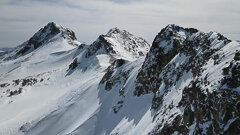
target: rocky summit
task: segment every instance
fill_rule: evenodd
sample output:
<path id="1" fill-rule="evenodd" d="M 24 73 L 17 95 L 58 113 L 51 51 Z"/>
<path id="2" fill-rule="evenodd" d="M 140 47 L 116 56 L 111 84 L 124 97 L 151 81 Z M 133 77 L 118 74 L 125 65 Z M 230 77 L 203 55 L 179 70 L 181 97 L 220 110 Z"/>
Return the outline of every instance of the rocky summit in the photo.
<path id="1" fill-rule="evenodd" d="M 145 135 L 149 134 L 154 135 L 183 135 L 187 134 L 192 135 L 206 134 L 215 135 L 235 135 L 240 134 L 240 41 L 233 41 L 216 32 L 205 33 L 193 28 L 185 28 L 171 24 L 159 31 L 151 45 L 144 39 L 136 36 L 125 30 L 116 27 L 111 29 L 105 34 L 100 35 L 92 44 L 82 44 L 78 42 L 73 31 L 52 22 L 42 28 L 27 41 L 17 47 L 1 53 L 0 58 L 0 117 L 0 135 L 119 135 L 133 135 L 140 134 Z"/>

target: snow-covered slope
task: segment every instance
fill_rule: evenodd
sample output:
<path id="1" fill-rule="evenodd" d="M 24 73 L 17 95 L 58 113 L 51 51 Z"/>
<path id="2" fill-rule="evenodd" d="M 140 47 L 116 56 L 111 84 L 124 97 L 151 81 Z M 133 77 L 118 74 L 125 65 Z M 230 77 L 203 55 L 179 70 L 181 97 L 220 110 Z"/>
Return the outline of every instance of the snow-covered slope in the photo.
<path id="1" fill-rule="evenodd" d="M 98 39 L 89 47 L 86 57 L 89 57 L 97 53 L 97 54 L 106 53 L 110 55 L 114 58 L 121 58 L 131 60 L 136 60 L 137 58 L 144 57 L 149 50 L 150 46 L 147 42 L 147 41 L 141 38 L 142 37 L 137 37 L 133 35 L 125 30 L 122 30 L 118 28 L 113 28 L 109 30 L 109 32 L 105 35 L 100 35 Z"/>
<path id="2" fill-rule="evenodd" d="M 54 23 L 48 23 L 45 27 L 41 29 L 36 33 L 27 41 L 15 48 L 11 50 L 6 54 L 2 56 L 0 65 L 1 69 L 0 74 L 1 76 L 0 81 L 9 81 L 14 79 L 23 78 L 28 76 L 35 75 L 46 72 L 54 70 L 58 68 L 58 64 L 62 65 L 65 60 L 65 65 L 69 64 L 67 61 L 73 59 L 70 57 L 66 57 L 72 52 L 68 52 L 76 47 L 81 44 L 76 40 L 74 33 L 70 30 Z"/>
<path id="3" fill-rule="evenodd" d="M 106 99 L 105 89 L 100 90 L 100 82 L 108 67 L 116 60 L 124 57 L 128 61 L 134 61 L 138 58 L 144 58 L 144 54 L 146 54 L 150 46 L 146 41 L 141 38 L 136 37 L 124 30 L 118 31 L 119 33 L 108 32 L 106 35 L 101 35 L 92 45 L 79 44 L 74 38 L 66 38 L 64 31 L 72 31 L 53 23 L 49 23 L 32 37 L 37 38 L 41 45 L 35 48 L 33 44 L 29 44 L 30 40 L 19 46 L 7 54 L 3 56 L 0 66 L 0 84 L 1 90 L 0 97 L 0 115 L 5 117 L 0 117 L 0 134 L 79 134 L 86 134 L 102 132 L 110 133 L 114 126 L 114 124 L 106 130 L 102 122 L 106 123 L 104 119 L 96 121 L 96 118 L 102 118 L 102 113 L 108 105 L 101 105 Z M 133 66 L 142 62 L 129 63 L 127 67 L 135 70 L 135 75 L 139 66 Z M 115 43 L 109 43 L 99 38 L 108 36 L 114 36 L 110 39 Z M 30 45 L 32 48 L 23 53 L 19 54 L 19 51 Z M 111 48 L 116 52 L 112 53 L 108 52 L 105 46 Z M 97 43 L 100 49 L 93 53 L 93 51 Z M 111 109 L 112 117 L 116 116 Z M 87 128 L 92 125 L 97 128 Z M 121 117 L 114 123 L 120 122 Z M 128 48 L 137 48 L 132 51 Z M 88 55 L 90 51 L 92 56 Z M 76 43 L 78 46 L 71 44 Z M 118 48 L 122 48 L 119 52 Z M 117 43 L 124 42 L 125 44 Z M 57 33 L 55 31 L 61 31 Z"/>
<path id="4" fill-rule="evenodd" d="M 229 40 L 217 32 L 204 33 L 192 28 L 189 29 L 170 24 L 157 35 L 151 47 L 144 39 L 135 36 L 125 30 L 114 28 L 104 35 L 100 35 L 97 40 L 90 45 L 80 44 L 76 39 L 73 32 L 54 23 L 49 23 L 26 42 L 2 57 L 0 65 L 0 117 L 0 134 L 7 135 L 87 135 L 107 135 L 112 134 L 116 135 L 155 134 L 230 134 L 239 133 L 240 96 L 239 96 L 240 76 L 239 72 L 240 46 L 239 42 Z M 31 49 L 22 51 L 26 46 Z"/>
<path id="5" fill-rule="evenodd" d="M 240 83 L 239 53 L 240 45 L 238 42 L 229 40 L 220 34 L 216 32 L 203 33 L 195 29 L 188 29 L 173 25 L 169 25 L 157 35 L 141 69 L 137 77 L 137 87 L 134 94 L 139 96 L 146 93 L 154 93 L 154 97 L 152 101 L 152 107 L 155 113 L 153 119 L 157 124 L 151 133 L 154 134 L 235 134 L 240 132 L 238 124 L 240 121 L 239 117 Z"/>
<path id="6" fill-rule="evenodd" d="M 22 56 L 26 55 L 34 51 L 36 52 L 46 45 L 48 45 L 54 43 L 54 45 L 56 41 L 60 42 L 58 46 L 55 48 L 58 50 L 49 50 L 48 52 L 54 53 L 52 52 L 56 51 L 60 51 L 61 48 L 63 52 L 64 51 L 74 48 L 80 44 L 77 40 L 73 31 L 67 28 L 63 28 L 63 27 L 52 22 L 50 22 L 43 28 L 42 28 L 37 32 L 27 41 L 20 45 L 14 49 L 13 49 L 6 55 L 2 58 L 1 59 L 6 61 L 7 60 L 11 59 L 15 59 Z M 53 49 L 56 47 L 51 47 L 53 48 L 49 48 L 49 49 Z"/>

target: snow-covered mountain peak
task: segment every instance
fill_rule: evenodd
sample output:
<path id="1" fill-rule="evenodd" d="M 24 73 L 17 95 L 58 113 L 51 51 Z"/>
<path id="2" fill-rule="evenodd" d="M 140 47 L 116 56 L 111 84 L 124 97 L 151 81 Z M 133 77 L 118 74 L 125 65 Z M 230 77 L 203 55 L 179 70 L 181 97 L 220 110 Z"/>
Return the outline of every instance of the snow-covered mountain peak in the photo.
<path id="1" fill-rule="evenodd" d="M 63 27 L 59 25 L 54 22 L 50 22 L 46 25 L 45 25 L 43 29 L 59 29 Z"/>
<path id="2" fill-rule="evenodd" d="M 68 38 L 72 40 L 77 40 L 76 36 L 75 38 L 75 33 L 71 30 L 67 28 L 62 27 L 62 26 L 57 24 L 53 22 L 49 22 L 46 26 L 43 27 L 45 28 L 41 28 L 37 33 L 35 33 L 33 37 L 40 38 L 38 39 L 43 39 L 43 41 L 45 37 L 46 39 L 46 36 L 50 34 L 53 35 L 53 36 L 59 34 L 57 33 L 61 33 L 61 36 L 65 38 Z"/>
<path id="3" fill-rule="evenodd" d="M 190 28 L 185 28 L 172 24 L 167 26 L 158 33 L 149 51 L 149 44 L 144 40 L 124 30 L 113 28 L 106 34 L 100 35 L 96 41 L 90 45 L 81 44 L 78 47 L 71 45 L 69 41 L 77 42 L 72 31 L 54 23 L 49 23 L 32 37 L 30 45 L 28 41 L 13 50 L 12 55 L 29 44 L 30 49 L 16 58 L 0 61 L 0 117 L 0 135 L 50 135 L 54 134 L 65 135 L 118 135 L 135 135 L 160 134 L 164 135 L 181 134 L 238 134 L 240 130 L 239 126 L 240 102 L 240 41 L 231 41 L 217 32 L 206 33 Z M 34 48 L 36 44 L 41 46 Z M 11 55 L 8 51 L 6 55 Z"/>
<path id="4" fill-rule="evenodd" d="M 114 27 L 110 29 L 107 33 L 108 34 L 103 35 L 108 37 L 117 38 L 119 36 L 123 36 L 128 37 L 135 36 L 129 32 L 128 31 L 117 27 Z"/>
<path id="5" fill-rule="evenodd" d="M 173 24 L 169 24 L 165 27 L 164 31 L 179 31 L 183 29 L 185 29 L 177 25 Z"/>
<path id="6" fill-rule="evenodd" d="M 17 55 L 24 54 L 28 52 L 29 50 L 33 50 L 38 48 L 44 44 L 48 44 L 46 43 L 51 42 L 64 38 L 62 39 L 66 39 L 68 43 L 73 45 L 77 45 L 78 44 L 73 42 L 76 40 L 77 40 L 73 31 L 67 28 L 65 28 L 53 22 L 51 22 L 42 28 L 29 39 L 17 53 Z"/>
<path id="7" fill-rule="evenodd" d="M 219 33 L 215 32 L 213 32 L 205 33 L 193 28 L 185 28 L 172 24 L 170 24 L 161 30 L 155 38 L 149 52 L 148 52 L 147 56 L 143 65 L 143 69 L 141 73 L 140 71 L 139 77 L 141 76 L 140 74 L 143 72 L 146 72 L 144 68 L 148 69 L 150 71 L 158 69 L 154 74 L 157 73 L 156 77 L 157 76 L 158 76 L 161 71 L 161 69 L 165 67 L 171 61 L 181 53 L 185 53 L 185 55 L 189 56 L 194 57 L 200 52 L 201 55 L 206 55 L 204 54 L 209 55 L 208 53 L 217 51 L 218 50 L 222 48 L 226 45 L 231 41 Z M 145 86 L 148 83 L 142 82 Z M 152 88 L 144 88 L 147 89 L 154 89 Z M 151 85 L 154 87 L 158 87 L 160 86 L 155 86 Z M 197 56 L 200 57 L 204 57 L 204 56 Z M 138 91 L 136 94 L 139 95 Z M 148 73 L 148 74 L 152 74 L 153 73 Z M 145 76 L 144 74 L 143 77 Z M 141 83 L 141 78 L 140 81 Z"/>
<path id="8" fill-rule="evenodd" d="M 51 22 L 49 23 L 38 31 L 28 40 L 22 44 L 12 49 L 8 54 L 1 56 L 3 57 L 2 60 L 6 60 L 13 59 L 26 55 L 36 50 L 38 50 L 44 46 L 48 47 L 49 53 L 59 51 L 66 51 L 80 45 L 80 44 L 75 36 L 75 33 L 71 30 L 67 28 L 65 28 L 53 22 Z"/>
<path id="9" fill-rule="evenodd" d="M 115 28 L 111 28 L 108 32 L 107 35 L 115 34 L 117 33 L 121 33 L 126 30 L 123 30 L 117 27 L 113 27 Z"/>
<path id="10" fill-rule="evenodd" d="M 200 31 L 194 28 L 184 28 L 180 26 L 173 24 L 169 24 L 158 33 L 158 37 L 164 37 L 162 38 L 169 37 L 173 36 L 177 38 L 177 37 L 179 38 L 183 37 L 182 38 L 186 37 L 185 38 L 190 35 L 194 33 L 196 33 Z"/>
<path id="11" fill-rule="evenodd" d="M 134 60 L 141 57 L 144 57 L 148 51 L 150 47 L 150 45 L 147 41 L 140 37 L 137 37 L 130 33 L 125 30 L 121 30 L 121 29 L 115 27 L 115 28 L 110 29 L 108 33 L 104 35 L 100 35 L 96 41 L 92 44 L 91 45 L 88 50 L 87 57 L 91 56 L 96 53 L 105 53 L 109 54 L 115 58 L 121 58 L 130 60 Z"/>
<path id="12" fill-rule="evenodd" d="M 185 28 L 181 26 L 174 24 L 170 24 L 166 27 L 173 29 L 171 30 L 181 31 L 179 30 L 184 30 L 188 32 L 194 34 L 192 33 L 196 33 L 200 30 L 193 28 Z"/>
<path id="13" fill-rule="evenodd" d="M 188 134 L 190 133 L 199 134 L 205 133 L 210 134 L 218 134 L 219 130 L 221 134 L 236 132 L 231 129 L 227 126 L 223 127 L 221 126 L 228 122 L 234 127 L 237 121 L 235 115 L 231 115 L 233 111 L 235 114 L 237 109 L 230 109 L 237 104 L 239 99 L 230 98 L 230 94 L 239 98 L 239 91 L 240 87 L 239 74 L 239 55 L 238 50 L 240 47 L 239 43 L 228 39 L 219 33 L 215 32 L 204 33 L 192 28 L 184 28 L 174 25 L 168 25 L 157 35 L 153 43 L 137 76 L 137 83 L 135 91 L 135 95 L 139 96 L 148 93 L 154 93 L 154 97 L 152 101 L 152 108 L 157 111 L 155 119 L 159 124 L 153 132 L 153 134 L 175 134 L 173 133 Z M 221 107 L 224 103 L 230 106 L 229 110 Z M 177 129 L 183 125 L 188 128 L 178 130 Z M 166 122 L 163 120 L 168 120 L 172 118 L 172 122 Z M 211 124 L 217 121 L 219 125 Z M 225 98 L 229 100 L 222 100 Z M 210 108 L 214 106 L 214 109 Z M 174 128 L 174 130 L 168 130 Z M 170 114 L 166 117 L 164 116 Z M 214 115 L 215 117 L 210 117 Z"/>

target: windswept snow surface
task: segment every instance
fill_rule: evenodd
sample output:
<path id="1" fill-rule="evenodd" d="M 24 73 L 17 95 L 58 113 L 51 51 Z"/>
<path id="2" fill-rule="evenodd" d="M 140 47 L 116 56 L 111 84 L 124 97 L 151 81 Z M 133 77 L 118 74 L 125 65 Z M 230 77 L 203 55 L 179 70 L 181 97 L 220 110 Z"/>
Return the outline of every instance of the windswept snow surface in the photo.
<path id="1" fill-rule="evenodd" d="M 153 127 L 151 120 L 152 115 L 150 110 L 151 104 L 152 94 L 140 97 L 133 96 L 134 87 L 136 75 L 145 57 L 141 53 L 141 58 L 137 59 L 122 47 L 123 51 L 119 50 L 122 44 L 115 43 L 114 38 L 109 39 L 112 45 L 119 48 L 113 48 L 120 51 L 120 55 L 134 62 L 127 62 L 122 68 L 129 71 L 129 76 L 125 83 L 124 104 L 121 109 L 116 115 L 112 107 L 120 101 L 123 97 L 119 96 L 119 92 L 114 88 L 110 91 L 106 91 L 100 82 L 106 72 L 106 70 L 112 63 L 111 55 L 104 53 L 97 53 L 88 58 L 85 57 L 89 46 L 85 45 L 76 46 L 69 44 L 68 40 L 63 38 L 59 34 L 49 39 L 53 42 L 47 42 L 40 47 L 35 49 L 29 50 L 27 54 L 21 56 L 15 57 L 17 51 L 13 51 L 3 57 L 0 64 L 0 84 L 4 84 L 0 91 L 0 135 L 66 135 L 73 135 L 77 134 L 86 135 L 93 135 L 117 133 L 126 134 L 147 134 Z M 79 61 L 78 66 L 74 69 L 68 68 L 75 58 Z M 25 43 L 15 49 L 17 50 L 27 44 Z M 148 50 L 140 49 L 140 51 L 146 52 Z M 147 44 L 144 39 L 142 44 Z M 122 58 L 116 56 L 115 59 Z M 145 129 L 141 132 L 139 129 Z M 5 58 L 11 58 L 6 60 Z"/>

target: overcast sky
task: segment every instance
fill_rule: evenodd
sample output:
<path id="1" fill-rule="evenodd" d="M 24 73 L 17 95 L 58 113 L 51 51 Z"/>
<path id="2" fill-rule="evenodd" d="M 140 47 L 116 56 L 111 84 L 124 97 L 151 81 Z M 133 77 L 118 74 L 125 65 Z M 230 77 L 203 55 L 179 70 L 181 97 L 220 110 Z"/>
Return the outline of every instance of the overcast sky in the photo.
<path id="1" fill-rule="evenodd" d="M 96 39 L 98 35 L 106 33 L 111 27 L 118 27 L 124 29 L 137 36 L 141 36 L 151 43 L 157 33 L 168 24 L 176 24 L 185 27 L 193 27 L 205 32 L 216 31 L 221 33 L 231 39 L 240 39 L 240 0 L 0 0 L 0 47 L 13 47 L 18 45 L 29 39 L 32 35 L 49 22 L 55 22 L 74 31 L 77 37 L 80 42 L 90 43 Z"/>

